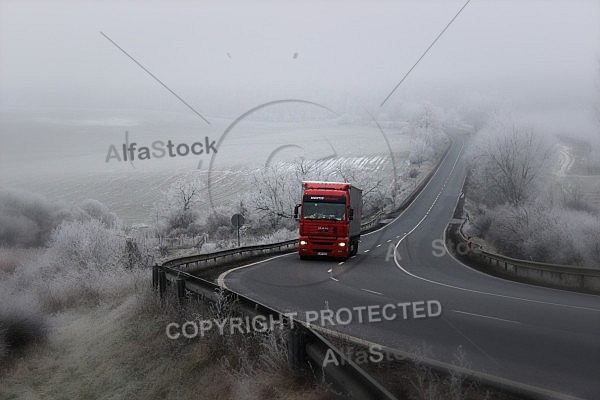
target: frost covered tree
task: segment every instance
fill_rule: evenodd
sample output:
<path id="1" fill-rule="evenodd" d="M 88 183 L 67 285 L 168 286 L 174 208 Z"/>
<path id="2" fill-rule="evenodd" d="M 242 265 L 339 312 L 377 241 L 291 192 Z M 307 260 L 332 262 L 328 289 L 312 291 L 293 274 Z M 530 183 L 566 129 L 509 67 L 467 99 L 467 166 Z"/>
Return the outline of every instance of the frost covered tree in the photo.
<path id="1" fill-rule="evenodd" d="M 443 123 L 442 112 L 437 108 L 428 102 L 424 102 L 414 110 L 408 120 L 408 124 L 407 128 L 411 136 L 411 146 L 409 158 L 411 163 L 416 164 L 420 167 L 426 161 L 433 159 L 436 152 L 444 142 L 443 138 Z"/>
<path id="2" fill-rule="evenodd" d="M 387 196 L 391 196 L 391 191 L 389 186 L 385 184 L 385 180 L 383 175 L 374 173 L 370 175 L 366 174 L 362 170 L 358 170 L 351 165 L 345 164 L 337 164 L 335 173 L 338 180 L 349 183 L 357 187 L 362 189 L 363 206 L 362 215 L 366 216 L 381 210 L 385 204 L 385 200 Z"/>
<path id="3" fill-rule="evenodd" d="M 417 164 L 420 169 L 422 163 L 428 160 L 432 157 L 434 152 L 430 145 L 427 144 L 426 140 L 420 137 L 416 137 L 411 140 L 411 149 L 409 159 L 412 164 Z"/>
<path id="4" fill-rule="evenodd" d="M 253 197 L 253 201 L 255 208 L 268 222 L 273 227 L 278 227 L 284 220 L 293 220 L 293 209 L 301 197 L 301 183 L 298 179 L 296 172 L 282 163 L 276 163 L 258 172 L 254 177 L 254 182 L 257 189 Z"/>
<path id="5" fill-rule="evenodd" d="M 519 207 L 539 189 L 541 181 L 550 165 L 552 150 L 547 141 L 537 134 L 530 128 L 513 123 L 508 123 L 490 129 L 482 142 L 477 147 L 473 161 L 472 182 L 483 187 L 488 201 L 491 205 L 507 203 Z"/>
<path id="6" fill-rule="evenodd" d="M 162 221 L 157 221 L 157 226 L 158 236 L 177 236 L 186 235 L 190 233 L 196 233 L 197 229 L 194 229 L 199 216 L 196 208 L 202 199 L 202 192 L 205 186 L 199 177 L 194 176 L 190 177 L 182 177 L 176 180 L 170 187 L 165 195 L 165 199 L 163 203 L 157 211 L 157 216 L 162 217 Z"/>
<path id="7" fill-rule="evenodd" d="M 429 102 L 424 102 L 416 110 L 409 119 L 409 126 L 415 136 L 423 141 L 425 145 L 431 148 L 439 141 L 439 137 L 442 133 L 442 115 L 441 111 Z"/>

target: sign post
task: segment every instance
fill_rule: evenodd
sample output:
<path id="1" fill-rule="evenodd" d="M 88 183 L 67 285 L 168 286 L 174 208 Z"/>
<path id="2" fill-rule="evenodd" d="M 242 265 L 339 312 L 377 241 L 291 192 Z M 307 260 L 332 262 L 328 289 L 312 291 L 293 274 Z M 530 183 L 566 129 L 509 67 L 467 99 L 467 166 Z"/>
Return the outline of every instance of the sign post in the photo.
<path id="1" fill-rule="evenodd" d="M 240 227 L 244 224 L 245 220 L 242 214 L 236 213 L 231 218 L 231 222 L 233 226 L 237 228 L 238 247 L 240 247 Z"/>

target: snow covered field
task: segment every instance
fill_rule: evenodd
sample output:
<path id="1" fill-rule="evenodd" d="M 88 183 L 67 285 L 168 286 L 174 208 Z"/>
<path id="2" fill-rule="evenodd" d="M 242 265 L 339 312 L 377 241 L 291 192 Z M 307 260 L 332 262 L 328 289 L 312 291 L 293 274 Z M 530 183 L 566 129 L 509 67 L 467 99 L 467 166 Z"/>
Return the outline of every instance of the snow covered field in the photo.
<path id="1" fill-rule="evenodd" d="M 178 177 L 195 174 L 208 178 L 210 168 L 211 198 L 221 205 L 236 200 L 239 194 L 249 188 L 256 172 L 278 162 L 297 159 L 318 160 L 325 174 L 333 171 L 340 160 L 347 167 L 367 172 L 390 175 L 393 168 L 390 147 L 398 170 L 405 166 L 411 144 L 408 135 L 403 132 L 400 124 L 393 127 L 381 120 L 390 148 L 378 127 L 368 117 L 360 122 L 352 122 L 334 115 L 330 116 L 317 113 L 315 118 L 295 122 L 267 121 L 270 115 L 261 115 L 241 121 L 223 137 L 216 154 L 179 156 L 129 162 L 106 161 L 108 150 L 112 144 L 119 150 L 125 142 L 125 131 L 129 131 L 128 142 L 136 142 L 138 146 L 147 145 L 157 140 L 191 144 L 196 141 L 203 141 L 206 136 L 218 143 L 233 119 L 210 117 L 210 126 L 193 114 L 136 110 L 15 110 L 5 111 L 2 116 L 5 141 L 0 149 L 0 181 L 2 186 L 40 193 L 50 199 L 73 204 L 89 198 L 97 199 L 105 204 L 128 224 L 153 222 L 154 205 L 162 200 L 163 194 Z M 209 204 L 208 193 L 202 198 L 205 205 Z"/>

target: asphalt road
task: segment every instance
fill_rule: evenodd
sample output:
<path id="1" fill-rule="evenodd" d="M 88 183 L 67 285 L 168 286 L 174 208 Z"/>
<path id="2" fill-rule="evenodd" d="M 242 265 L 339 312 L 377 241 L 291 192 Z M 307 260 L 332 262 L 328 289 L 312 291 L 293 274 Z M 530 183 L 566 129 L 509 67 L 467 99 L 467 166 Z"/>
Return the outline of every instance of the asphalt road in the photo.
<path id="1" fill-rule="evenodd" d="M 353 321 L 347 324 L 348 314 L 339 312 L 340 319 L 318 321 L 327 328 L 388 346 L 412 352 L 419 351 L 425 356 L 519 382 L 587 399 L 600 399 L 600 297 L 518 283 L 490 276 L 469 268 L 441 250 L 439 239 L 452 216 L 465 176 L 465 168 L 461 158 L 463 143 L 461 138 L 456 138 L 449 152 L 431 181 L 406 211 L 383 229 L 363 236 L 357 256 L 343 263 L 323 260 L 300 260 L 297 253 L 281 256 L 233 270 L 223 277 L 226 286 L 283 312 L 298 312 L 302 318 L 327 309 L 336 312 L 343 308 L 352 309 Z M 441 315 L 415 319 L 413 304 L 406 306 L 407 318 L 400 303 L 426 301 L 438 301 L 442 307 Z M 386 315 L 391 321 L 375 313 L 370 319 L 366 310 L 353 311 L 353 307 L 378 306 L 372 309 L 381 312 L 386 304 L 395 304 L 395 310 L 388 306 Z M 422 311 L 418 302 L 416 316 L 427 315 L 427 311 Z M 431 314 L 438 314 L 433 305 Z"/>

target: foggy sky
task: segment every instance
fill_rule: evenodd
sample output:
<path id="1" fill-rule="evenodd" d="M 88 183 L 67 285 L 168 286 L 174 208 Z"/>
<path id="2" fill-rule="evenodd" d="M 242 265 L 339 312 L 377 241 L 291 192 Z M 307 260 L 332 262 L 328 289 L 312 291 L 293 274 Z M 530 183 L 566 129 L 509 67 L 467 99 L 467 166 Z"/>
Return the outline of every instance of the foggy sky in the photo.
<path id="1" fill-rule="evenodd" d="M 0 6 L 0 109 L 49 107 L 171 109 L 182 112 L 192 112 L 109 41 L 99 32 L 103 32 L 201 114 L 235 116 L 263 102 L 292 97 L 334 105 L 358 101 L 377 111 L 405 102 L 428 100 L 448 107 L 478 96 L 526 110 L 589 108 L 600 91 L 598 82 L 600 50 L 600 1 L 508 1 L 472 0 L 385 105 L 378 107 L 463 5 L 465 1 L 380 2 L 285 2 L 265 1 L 227 2 L 159 2 L 1 1 Z"/>

